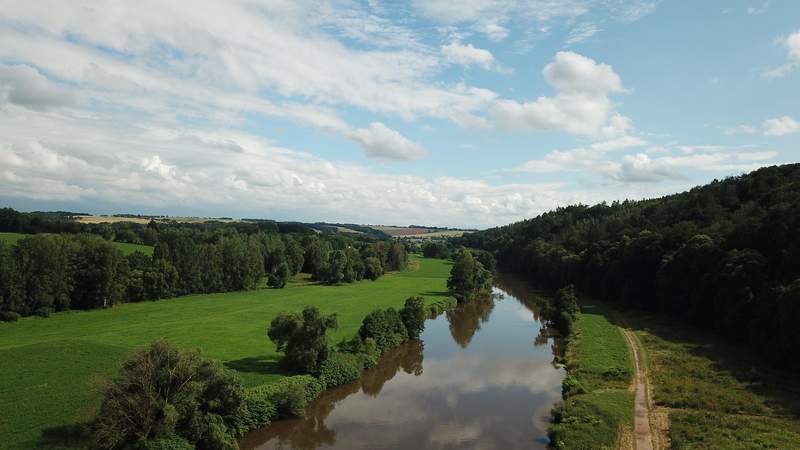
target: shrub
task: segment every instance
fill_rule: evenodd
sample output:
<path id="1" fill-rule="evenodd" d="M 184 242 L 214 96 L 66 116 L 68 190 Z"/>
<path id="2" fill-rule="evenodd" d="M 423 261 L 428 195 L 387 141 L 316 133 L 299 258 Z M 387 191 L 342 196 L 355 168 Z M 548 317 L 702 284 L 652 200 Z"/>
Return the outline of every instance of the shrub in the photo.
<path id="1" fill-rule="evenodd" d="M 182 437 L 175 435 L 169 435 L 157 439 L 146 442 L 143 446 L 143 450 L 194 450 L 195 448 L 189 441 Z"/>
<path id="2" fill-rule="evenodd" d="M 562 397 L 566 398 L 570 397 L 574 395 L 583 394 L 589 391 L 584 384 L 573 376 L 569 375 L 562 381 Z"/>
<path id="3" fill-rule="evenodd" d="M 328 388 L 341 385 L 358 379 L 364 366 L 361 359 L 358 354 L 344 353 L 333 353 L 322 365 L 320 371 L 320 379 Z"/>
<path id="4" fill-rule="evenodd" d="M 13 322 L 17 321 L 21 316 L 19 313 L 11 311 L 0 311 L 0 321 Z"/>
<path id="5" fill-rule="evenodd" d="M 162 340 L 134 353 L 124 364 L 119 374 L 105 391 L 100 411 L 93 425 L 94 439 L 97 447 L 109 449 L 143 444 L 150 441 L 175 435 L 181 436 L 201 450 L 235 448 L 234 436 L 239 432 L 239 423 L 244 410 L 244 392 L 236 373 L 223 368 L 220 363 L 201 358 L 197 352 L 181 351 Z"/>
<path id="6" fill-rule="evenodd" d="M 274 383 L 259 386 L 248 390 L 246 395 L 247 417 L 245 422 L 250 428 L 267 424 L 271 421 L 281 418 L 290 417 L 303 417 L 307 404 L 316 399 L 325 387 L 322 381 L 310 375 L 301 375 L 284 378 Z"/>
<path id="7" fill-rule="evenodd" d="M 385 310 L 376 310 L 367 315 L 363 320 L 359 332 L 359 336 L 363 339 L 371 338 L 375 340 L 377 347 L 381 354 L 387 350 L 396 347 L 406 340 L 408 335 L 399 313 L 392 308 Z"/>

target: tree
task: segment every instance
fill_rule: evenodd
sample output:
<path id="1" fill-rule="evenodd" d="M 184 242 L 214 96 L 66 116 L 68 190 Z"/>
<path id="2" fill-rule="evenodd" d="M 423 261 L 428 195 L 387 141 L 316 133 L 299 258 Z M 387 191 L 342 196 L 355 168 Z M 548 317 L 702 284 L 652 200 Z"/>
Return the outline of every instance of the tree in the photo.
<path id="1" fill-rule="evenodd" d="M 383 273 L 383 268 L 380 261 L 377 257 L 367 257 L 364 261 L 364 277 L 368 279 L 373 281 L 378 279 Z"/>
<path id="2" fill-rule="evenodd" d="M 83 235 L 78 238 L 79 247 L 75 254 L 74 261 L 75 269 L 73 290 L 71 296 L 71 308 L 88 309 L 109 307 L 124 299 L 127 285 L 128 269 L 127 260 L 118 249 L 114 248 L 111 243 L 103 239 L 87 235 Z"/>
<path id="3" fill-rule="evenodd" d="M 336 315 L 323 316 L 316 307 L 307 307 L 299 314 L 295 312 L 282 312 L 271 321 L 267 334 L 269 339 L 276 344 L 278 351 L 284 352 L 284 363 L 292 370 L 311 373 L 317 373 L 322 363 L 327 359 L 330 352 L 326 334 L 329 329 L 335 329 L 338 325 Z"/>
<path id="4" fill-rule="evenodd" d="M 365 341 L 369 338 L 373 338 L 381 354 L 389 349 L 396 347 L 408 338 L 408 333 L 399 313 L 392 308 L 385 310 L 375 310 L 368 314 L 363 320 L 359 332 L 360 338 Z"/>
<path id="5" fill-rule="evenodd" d="M 455 297 L 460 302 L 471 300 L 482 293 L 486 292 L 490 289 L 492 280 L 492 275 L 485 269 L 479 261 L 475 260 L 470 250 L 463 250 L 457 258 L 451 270 L 451 273 L 447 283 L 448 288 Z"/>
<path id="6" fill-rule="evenodd" d="M 424 328 L 426 313 L 424 298 L 417 296 L 406 299 L 403 309 L 400 312 L 401 318 L 408 334 L 408 338 L 414 340 L 419 340 L 421 334 Z"/>
<path id="7" fill-rule="evenodd" d="M 177 435 L 185 439 L 199 449 L 238 449 L 235 438 L 239 431 L 238 422 L 244 403 L 244 392 L 240 381 L 235 372 L 224 368 L 219 362 L 201 358 L 197 352 L 182 351 L 166 342 L 155 342 L 148 348 L 136 351 L 123 365 L 118 375 L 106 389 L 99 413 L 93 425 L 93 434 L 97 447 L 105 449 L 113 449 L 142 446 L 148 442 Z"/>
<path id="8" fill-rule="evenodd" d="M 290 275 L 290 271 L 289 266 L 286 262 L 281 262 L 275 269 L 275 271 L 269 275 L 268 286 L 275 288 L 281 288 L 285 287 Z"/>

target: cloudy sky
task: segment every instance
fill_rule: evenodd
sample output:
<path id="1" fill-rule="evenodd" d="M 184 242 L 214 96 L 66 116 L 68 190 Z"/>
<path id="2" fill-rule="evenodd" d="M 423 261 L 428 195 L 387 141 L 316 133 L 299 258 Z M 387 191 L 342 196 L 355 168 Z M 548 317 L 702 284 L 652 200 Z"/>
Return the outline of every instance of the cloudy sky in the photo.
<path id="1" fill-rule="evenodd" d="M 486 227 L 530 217 L 559 205 L 662 195 L 766 165 L 800 161 L 800 3 L 794 0 L 528 0 L 313 1 L 309 0 L 159 1 L 0 0 L 0 204 L 25 210 L 56 209 L 90 212 L 249 217 L 317 221 Z"/>

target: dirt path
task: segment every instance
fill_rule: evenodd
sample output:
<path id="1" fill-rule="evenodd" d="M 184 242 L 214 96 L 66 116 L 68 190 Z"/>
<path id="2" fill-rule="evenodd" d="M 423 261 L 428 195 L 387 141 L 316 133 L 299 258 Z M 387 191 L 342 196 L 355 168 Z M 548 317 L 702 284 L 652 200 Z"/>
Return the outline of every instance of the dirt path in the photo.
<path id="1" fill-rule="evenodd" d="M 653 437 L 650 424 L 650 414 L 651 410 L 650 397 L 648 388 L 647 371 L 643 353 L 640 342 L 633 332 L 629 329 L 621 328 L 623 334 L 633 355 L 635 370 L 634 382 L 635 392 L 635 409 L 634 424 L 635 446 L 636 450 L 654 450 Z"/>

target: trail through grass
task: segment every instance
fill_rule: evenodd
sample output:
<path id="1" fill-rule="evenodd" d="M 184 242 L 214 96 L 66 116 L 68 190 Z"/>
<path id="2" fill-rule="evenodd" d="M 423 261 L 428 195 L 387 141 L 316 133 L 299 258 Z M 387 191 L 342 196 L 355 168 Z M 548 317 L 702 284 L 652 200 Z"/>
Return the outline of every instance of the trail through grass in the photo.
<path id="1" fill-rule="evenodd" d="M 629 389 L 634 369 L 629 350 L 620 329 L 609 319 L 608 312 L 601 303 L 582 301 L 580 314 L 576 324 L 577 329 L 567 347 L 566 356 L 569 378 L 577 383 L 577 393 L 568 397 L 564 402 L 563 408 L 555 413 L 561 416 L 550 430 L 555 449 L 578 450 L 614 449 L 623 431 L 630 434 L 633 426 L 634 392 Z"/>
<path id="2" fill-rule="evenodd" d="M 364 315 L 377 308 L 400 307 L 408 296 L 423 295 L 429 304 L 447 297 L 446 282 L 451 263 L 441 260 L 413 258 L 416 269 L 407 272 L 387 274 L 375 282 L 367 281 L 338 286 L 326 286 L 297 283 L 280 290 L 268 289 L 220 294 L 198 295 L 160 301 L 125 304 L 104 310 L 57 313 L 48 318 L 29 317 L 14 323 L 0 323 L 0 412 L 0 448 L 31 448 L 39 439 L 44 429 L 67 424 L 90 416 L 99 404 L 98 380 L 112 376 L 129 352 L 159 339 L 166 339 L 182 348 L 199 348 L 203 355 L 223 361 L 225 365 L 239 372 L 248 387 L 272 381 L 285 375 L 278 367 L 279 355 L 265 334 L 269 321 L 283 310 L 299 310 L 306 306 L 318 306 L 323 313 L 338 313 L 339 327 L 331 337 L 333 341 L 354 336 Z"/>
<path id="3" fill-rule="evenodd" d="M 716 336 L 695 330 L 667 318 L 640 313 L 626 313 L 627 320 L 638 334 L 646 352 L 655 405 L 668 416 L 669 426 L 668 435 L 674 450 L 732 449 L 800 449 L 800 381 L 790 374 L 769 369 L 745 348 L 719 340 Z"/>

